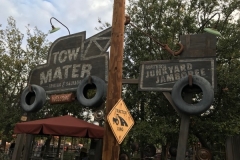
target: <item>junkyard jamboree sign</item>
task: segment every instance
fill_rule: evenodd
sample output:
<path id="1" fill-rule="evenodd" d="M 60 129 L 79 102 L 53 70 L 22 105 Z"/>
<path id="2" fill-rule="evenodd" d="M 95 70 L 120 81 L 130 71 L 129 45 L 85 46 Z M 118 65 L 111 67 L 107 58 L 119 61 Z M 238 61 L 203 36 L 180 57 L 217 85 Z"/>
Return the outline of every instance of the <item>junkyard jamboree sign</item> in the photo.
<path id="1" fill-rule="evenodd" d="M 214 70 L 215 66 L 215 60 L 211 58 L 202 58 L 200 59 L 191 59 L 171 60 L 167 60 L 151 61 L 141 62 L 140 69 L 140 71 L 139 90 L 146 91 L 171 91 L 172 87 L 173 86 L 175 82 L 184 77 L 190 75 L 198 75 L 203 77 L 208 80 L 213 87 L 214 87 L 215 83 L 214 74 L 215 74 Z"/>
<path id="2" fill-rule="evenodd" d="M 75 90 L 82 79 L 91 75 L 97 76 L 107 82 L 108 56 L 106 52 L 110 45 L 111 28 L 109 28 L 85 40 L 86 32 L 82 32 L 59 38 L 51 46 L 49 51 L 47 64 L 40 66 L 31 71 L 29 83 L 38 85 L 44 88 L 47 93 L 53 93 L 65 91 L 70 91 Z"/>

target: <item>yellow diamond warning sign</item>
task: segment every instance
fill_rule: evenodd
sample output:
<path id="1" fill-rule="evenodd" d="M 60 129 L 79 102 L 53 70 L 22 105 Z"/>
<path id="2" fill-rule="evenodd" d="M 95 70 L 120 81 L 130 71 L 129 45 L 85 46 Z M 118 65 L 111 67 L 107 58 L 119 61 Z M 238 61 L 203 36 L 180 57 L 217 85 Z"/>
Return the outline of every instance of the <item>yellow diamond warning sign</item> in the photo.
<path id="1" fill-rule="evenodd" d="M 114 134 L 119 144 L 121 144 L 121 143 L 134 124 L 134 121 L 123 100 L 121 98 L 112 109 L 109 113 L 107 117 L 108 123 L 109 123 Z"/>

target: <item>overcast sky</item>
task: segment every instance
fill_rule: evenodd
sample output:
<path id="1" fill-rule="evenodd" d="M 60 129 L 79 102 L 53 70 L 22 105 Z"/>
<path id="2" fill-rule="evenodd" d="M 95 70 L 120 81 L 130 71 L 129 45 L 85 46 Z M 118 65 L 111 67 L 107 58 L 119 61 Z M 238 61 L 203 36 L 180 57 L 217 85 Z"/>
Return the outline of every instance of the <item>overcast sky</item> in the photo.
<path id="1" fill-rule="evenodd" d="M 48 33 L 51 28 L 50 22 L 50 18 L 54 17 L 60 21 L 69 28 L 71 34 L 83 31 L 86 31 L 86 36 L 87 38 L 99 32 L 94 28 L 101 25 L 97 22 L 99 17 L 103 22 L 107 22 L 112 23 L 113 5 L 113 0 L 0 0 L 0 24 L 2 24 L 2 29 L 6 27 L 7 22 L 7 18 L 11 16 L 16 20 L 17 26 L 21 32 L 25 34 L 26 27 L 29 23 L 31 27 L 38 27 L 38 29 L 46 33 Z M 52 24 L 56 27 L 60 27 L 61 29 L 53 34 L 49 34 L 47 38 L 52 42 L 58 38 L 63 36 L 68 35 L 67 29 L 59 23 L 53 19 Z"/>

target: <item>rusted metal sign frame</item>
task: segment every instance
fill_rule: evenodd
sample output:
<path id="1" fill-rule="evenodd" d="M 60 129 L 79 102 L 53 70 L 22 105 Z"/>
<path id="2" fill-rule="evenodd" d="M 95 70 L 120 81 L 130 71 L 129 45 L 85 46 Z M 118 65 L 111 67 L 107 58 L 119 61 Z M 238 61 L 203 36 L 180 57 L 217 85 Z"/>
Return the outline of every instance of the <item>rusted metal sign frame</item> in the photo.
<path id="1" fill-rule="evenodd" d="M 148 61 L 141 62 L 140 69 L 139 87 L 139 91 L 155 91 L 170 92 L 172 89 L 172 87 L 177 80 L 179 80 L 174 77 L 173 73 L 171 73 L 171 74 L 170 81 L 166 83 L 160 83 L 156 84 L 161 80 L 161 76 L 165 76 L 167 75 L 162 75 L 158 76 L 158 74 L 163 74 L 163 72 L 167 73 L 169 71 L 165 71 L 165 69 L 169 69 L 166 67 L 171 67 L 171 72 L 173 72 L 174 66 L 175 68 L 176 65 L 181 73 L 180 65 L 183 65 L 184 75 L 186 76 L 188 75 L 187 71 L 193 75 L 195 74 L 194 70 L 199 71 L 201 68 L 204 69 L 204 74 L 206 75 L 199 75 L 205 78 L 209 81 L 213 88 L 216 88 L 215 71 L 215 58 L 199 58 L 197 59 L 189 59 L 169 60 Z M 188 70 L 185 68 L 187 64 L 191 65 L 192 68 Z M 162 68 L 158 68 L 161 70 L 160 71 L 156 71 L 156 67 L 161 67 L 165 67 L 164 71 L 163 70 Z M 207 65 L 211 68 L 204 67 L 204 65 Z M 165 81 L 166 79 L 167 82 L 167 78 L 163 77 Z M 182 78 L 181 75 L 177 78 Z M 151 66 L 153 68 L 151 71 Z M 154 73 L 149 73 L 152 71 Z M 146 69 L 146 68 L 150 68 L 150 69 Z"/>

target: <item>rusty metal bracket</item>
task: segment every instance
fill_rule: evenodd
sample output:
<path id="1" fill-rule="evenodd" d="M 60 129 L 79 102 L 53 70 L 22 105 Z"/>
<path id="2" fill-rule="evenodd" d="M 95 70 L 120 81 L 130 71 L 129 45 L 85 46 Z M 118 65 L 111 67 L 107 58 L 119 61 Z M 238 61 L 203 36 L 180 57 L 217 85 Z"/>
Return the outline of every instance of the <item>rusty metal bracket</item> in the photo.
<path id="1" fill-rule="evenodd" d="M 178 51 L 175 51 L 171 50 L 167 44 L 165 44 L 164 49 L 168 51 L 168 52 L 174 56 L 176 56 L 182 53 L 182 52 L 184 48 L 182 44 L 181 43 L 177 43 L 178 46 L 179 44 L 180 48 Z"/>
<path id="2" fill-rule="evenodd" d="M 90 75 L 88 78 L 88 84 L 92 84 L 92 77 Z"/>
<path id="3" fill-rule="evenodd" d="M 125 15 L 125 20 L 124 25 L 128 25 L 129 24 L 131 20 L 129 15 Z"/>
<path id="4" fill-rule="evenodd" d="M 32 89 L 32 88 L 31 84 L 28 84 L 28 86 L 29 92 L 33 92 Z"/>
<path id="5" fill-rule="evenodd" d="M 192 87 L 193 80 L 192 79 L 192 75 L 188 75 L 188 82 L 190 87 Z"/>

